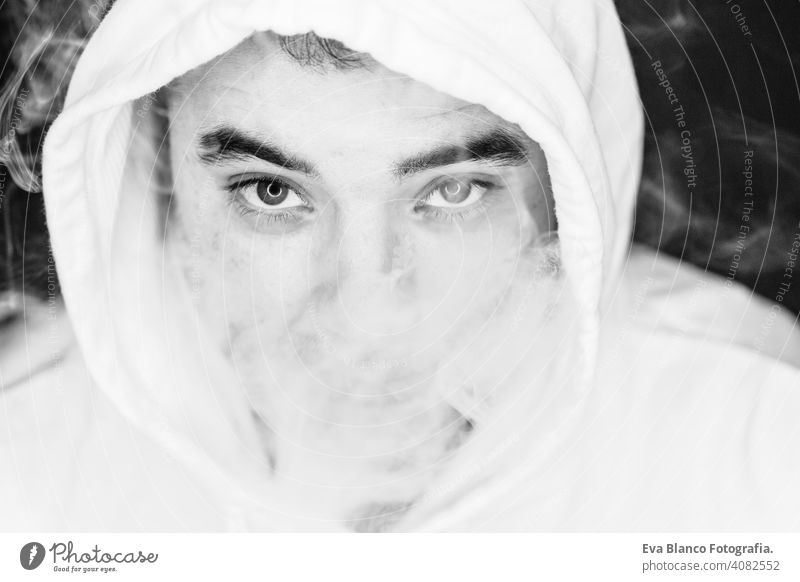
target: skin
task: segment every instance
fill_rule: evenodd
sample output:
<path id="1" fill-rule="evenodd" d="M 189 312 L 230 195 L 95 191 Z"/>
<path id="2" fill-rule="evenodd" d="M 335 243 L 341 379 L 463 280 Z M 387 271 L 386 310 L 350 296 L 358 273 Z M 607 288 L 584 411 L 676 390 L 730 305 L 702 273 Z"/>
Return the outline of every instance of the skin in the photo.
<path id="1" fill-rule="evenodd" d="M 389 70 L 365 56 L 365 66 L 343 70 L 330 66 L 304 66 L 280 50 L 276 37 L 263 33 L 173 83 L 169 90 L 169 140 L 173 191 L 167 225 L 167 250 L 177 256 L 209 332 L 235 367 L 240 389 L 246 393 L 263 436 L 264 455 L 277 478 L 306 493 L 319 514 L 352 521 L 356 529 L 385 529 L 387 521 L 419 496 L 449 454 L 468 440 L 476 421 L 463 411 L 463 394 L 453 394 L 466 376 L 491 378 L 514 348 L 499 350 L 485 342 L 491 328 L 506 336 L 516 294 L 508 292 L 533 277 L 528 258 L 538 236 L 554 228 L 545 160 L 538 146 L 513 125 L 479 105 L 467 103 Z M 498 130 L 513 136 L 524 146 L 525 161 L 507 165 L 485 160 L 465 160 L 398 176 L 397 165 L 441 147 L 464 145 L 472 137 Z M 221 128 L 232 128 L 276 147 L 315 169 L 311 175 L 245 155 L 230 160 L 202 138 Z M 275 206 L 262 201 L 272 192 L 286 198 Z"/>

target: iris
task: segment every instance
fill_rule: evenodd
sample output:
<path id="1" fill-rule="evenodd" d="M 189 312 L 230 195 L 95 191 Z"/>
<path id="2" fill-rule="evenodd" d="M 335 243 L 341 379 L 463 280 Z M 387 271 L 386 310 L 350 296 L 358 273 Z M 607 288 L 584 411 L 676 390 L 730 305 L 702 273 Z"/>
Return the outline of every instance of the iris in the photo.
<path id="1" fill-rule="evenodd" d="M 287 186 L 276 181 L 259 181 L 256 186 L 256 192 L 260 200 L 266 204 L 272 206 L 278 205 L 285 201 L 289 193 L 289 189 Z"/>

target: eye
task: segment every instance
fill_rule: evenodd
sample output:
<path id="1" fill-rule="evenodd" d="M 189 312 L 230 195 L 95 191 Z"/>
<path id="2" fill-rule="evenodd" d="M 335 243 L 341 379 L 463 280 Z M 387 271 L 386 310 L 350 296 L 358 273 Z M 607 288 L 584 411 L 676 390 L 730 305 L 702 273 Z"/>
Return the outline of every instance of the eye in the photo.
<path id="1" fill-rule="evenodd" d="M 504 189 L 494 180 L 478 176 L 457 178 L 449 177 L 441 179 L 428 188 L 427 193 L 420 197 L 414 208 L 415 212 L 433 221 L 444 223 L 460 222 L 479 216 L 484 215 L 488 208 L 502 198 L 501 194 Z"/>
<path id="2" fill-rule="evenodd" d="M 425 206 L 438 208 L 451 209 L 459 209 L 468 207 L 480 201 L 488 189 L 488 185 L 477 180 L 464 180 L 451 178 L 437 184 L 423 199 L 422 202 Z"/>
<path id="3" fill-rule="evenodd" d="M 244 200 L 251 207 L 260 210 L 284 210 L 309 206 L 292 186 L 276 178 L 255 178 L 248 180 L 244 180 L 232 187 Z"/>

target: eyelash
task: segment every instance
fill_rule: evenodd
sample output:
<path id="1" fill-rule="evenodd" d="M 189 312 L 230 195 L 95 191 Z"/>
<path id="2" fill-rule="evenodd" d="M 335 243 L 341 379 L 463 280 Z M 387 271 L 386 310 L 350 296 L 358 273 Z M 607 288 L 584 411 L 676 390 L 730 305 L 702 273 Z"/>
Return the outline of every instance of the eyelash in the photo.
<path id="1" fill-rule="evenodd" d="M 230 194 L 227 202 L 234 206 L 241 216 L 254 216 L 263 221 L 272 224 L 294 222 L 301 220 L 301 212 L 307 212 L 311 207 L 306 198 L 301 192 L 299 188 L 288 182 L 273 176 L 265 176 L 241 179 L 226 188 Z M 414 206 L 414 210 L 428 218 L 449 224 L 463 221 L 486 210 L 492 201 L 497 185 L 490 181 L 474 178 L 466 178 L 462 181 L 472 187 L 476 186 L 486 190 L 480 200 L 461 210 L 449 210 L 437 207 L 430 207 L 425 204 L 444 183 L 452 178 L 448 177 L 439 180 L 429 187 L 426 192 Z M 247 186 L 253 186 L 260 183 L 276 183 L 293 190 L 305 205 L 304 211 L 290 210 L 273 211 L 254 208 L 243 200 L 240 191 Z"/>
<path id="2" fill-rule="evenodd" d="M 254 216 L 267 223 L 286 223 L 300 220 L 301 211 L 293 210 L 279 210 L 273 211 L 254 208 L 244 201 L 240 191 L 248 186 L 254 186 L 262 183 L 266 184 L 275 183 L 292 190 L 303 201 L 305 211 L 310 210 L 310 204 L 298 187 L 282 179 L 272 176 L 256 177 L 241 179 L 226 188 L 230 194 L 227 202 L 234 206 L 241 216 Z"/>
<path id="3" fill-rule="evenodd" d="M 449 210 L 442 208 L 425 206 L 425 204 L 444 183 L 452 178 L 449 177 L 444 179 L 439 180 L 429 187 L 425 195 L 423 195 L 415 206 L 415 211 L 419 212 L 427 217 L 441 222 L 448 223 L 460 222 L 484 212 L 490 205 L 498 185 L 493 182 L 476 178 L 464 178 L 462 181 L 472 187 L 476 186 L 485 189 L 485 191 L 480 200 L 470 205 L 462 210 Z"/>

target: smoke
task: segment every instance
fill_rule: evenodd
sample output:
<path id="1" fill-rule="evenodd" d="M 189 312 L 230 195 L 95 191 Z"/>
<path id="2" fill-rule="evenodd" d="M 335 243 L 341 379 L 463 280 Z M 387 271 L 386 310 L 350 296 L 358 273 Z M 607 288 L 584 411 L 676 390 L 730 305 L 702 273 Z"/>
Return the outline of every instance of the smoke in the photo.
<path id="1" fill-rule="evenodd" d="M 493 260 L 491 273 L 472 287 L 451 292 L 447 304 L 437 304 L 435 309 L 418 301 L 387 307 L 384 294 L 375 288 L 320 290 L 301 313 L 286 322 L 280 334 L 274 334 L 275 321 L 255 321 L 237 333 L 230 352 L 261 431 L 265 457 L 270 459 L 277 482 L 312 511 L 336 519 L 355 519 L 355 529 L 382 529 L 395 520 L 397 514 L 421 497 L 465 445 L 497 416 L 516 409 L 515 415 L 528 416 L 554 389 L 544 370 L 556 366 L 568 326 L 563 315 L 569 313 L 561 272 L 557 237 L 550 234 L 525 251 Z M 347 301 L 359 306 L 357 315 L 342 313 L 340 308 Z M 398 285 L 396 272 L 387 277 L 387 285 Z"/>

